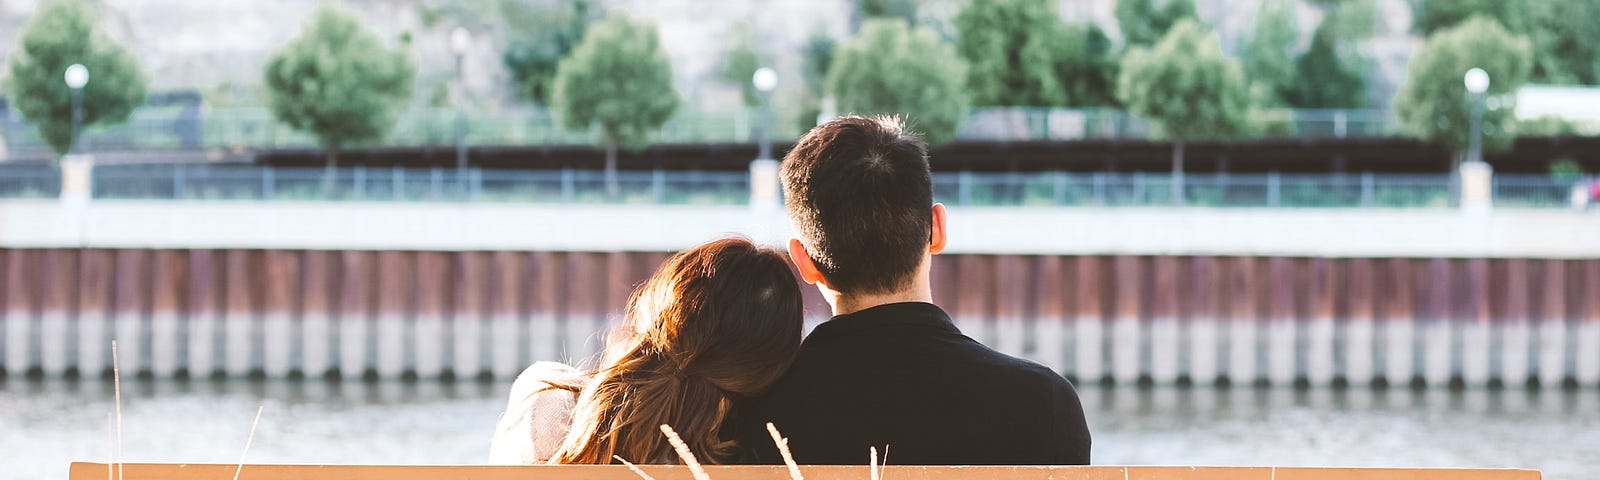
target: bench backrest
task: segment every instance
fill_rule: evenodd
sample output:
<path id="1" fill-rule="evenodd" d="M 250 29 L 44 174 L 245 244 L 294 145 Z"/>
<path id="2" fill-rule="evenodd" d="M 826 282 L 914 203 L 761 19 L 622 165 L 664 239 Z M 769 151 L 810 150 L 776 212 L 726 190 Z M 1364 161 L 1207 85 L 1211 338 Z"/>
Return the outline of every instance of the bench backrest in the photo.
<path id="1" fill-rule="evenodd" d="M 1541 480 L 1538 470 L 1503 469 L 1332 468 L 1286 467 L 1208 467 L 1098 466 L 1076 467 L 1002 466 L 885 466 L 881 480 Z M 247 465 L 240 472 L 238 480 L 639 480 L 639 475 L 622 466 L 438 466 L 384 465 Z M 71 465 L 70 480 L 231 480 L 239 466 L 234 464 L 121 464 L 120 477 L 113 464 L 76 462 Z M 780 466 L 707 466 L 711 480 L 790 480 L 787 468 Z M 869 480 L 867 466 L 804 466 L 800 469 L 807 480 Z M 643 470 L 657 480 L 693 480 L 689 470 L 680 466 L 641 466 Z"/>

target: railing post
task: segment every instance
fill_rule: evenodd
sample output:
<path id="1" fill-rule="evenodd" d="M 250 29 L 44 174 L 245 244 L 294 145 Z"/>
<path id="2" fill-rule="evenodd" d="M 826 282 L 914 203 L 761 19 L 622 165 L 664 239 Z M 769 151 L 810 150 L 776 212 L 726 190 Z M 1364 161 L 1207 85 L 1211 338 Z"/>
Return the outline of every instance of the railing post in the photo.
<path id="1" fill-rule="evenodd" d="M 1143 172 L 1133 172 L 1132 199 L 1132 204 L 1136 206 L 1147 206 L 1147 202 L 1145 198 L 1145 181 Z"/>
<path id="2" fill-rule="evenodd" d="M 1335 136 L 1338 138 L 1342 138 L 1346 137 L 1347 129 L 1347 112 L 1344 110 L 1338 110 L 1335 112 L 1334 123 Z"/>
<path id="3" fill-rule="evenodd" d="M 474 167 L 469 170 L 469 180 L 470 188 L 468 194 L 468 200 L 473 201 L 478 201 L 481 196 L 483 188 L 483 173 L 481 167 Z"/>
<path id="4" fill-rule="evenodd" d="M 1370 208 L 1375 206 L 1375 175 L 1370 171 L 1363 171 L 1361 178 L 1361 206 Z"/>
<path id="5" fill-rule="evenodd" d="M 442 197 L 442 184 L 443 180 L 442 175 L 442 170 L 437 166 L 432 166 L 430 172 L 430 199 L 436 201 Z"/>
<path id="6" fill-rule="evenodd" d="M 652 190 L 654 199 L 654 203 L 658 205 L 666 203 L 666 175 L 663 169 L 657 167 L 652 172 Z"/>
<path id="7" fill-rule="evenodd" d="M 185 191 L 186 176 L 185 167 L 183 164 L 178 164 L 174 170 L 173 181 L 173 198 L 181 200 L 186 198 Z"/>
<path id="8" fill-rule="evenodd" d="M 262 192 L 262 199 L 267 200 L 272 200 L 274 197 L 274 185 L 275 187 L 274 170 L 271 165 L 263 167 L 261 184 Z"/>
<path id="9" fill-rule="evenodd" d="M 396 201 L 403 201 L 405 198 L 404 169 L 397 164 L 391 168 L 392 199 Z"/>
<path id="10" fill-rule="evenodd" d="M 1066 193 L 1067 173 L 1058 171 L 1053 174 L 1054 187 L 1053 194 L 1054 205 L 1060 206 L 1066 204 Z"/>
<path id="11" fill-rule="evenodd" d="M 964 170 L 958 174 L 958 205 L 966 206 L 971 205 L 972 173 Z"/>
<path id="12" fill-rule="evenodd" d="M 1093 194 L 1095 203 L 1100 206 L 1105 206 L 1108 204 L 1107 199 L 1106 185 L 1107 181 L 1107 172 L 1101 171 L 1097 171 L 1093 173 L 1092 182 Z"/>
<path id="13" fill-rule="evenodd" d="M 1281 192 L 1281 183 L 1280 174 L 1275 170 L 1268 173 L 1268 205 L 1275 208 L 1280 206 Z"/>
<path id="14" fill-rule="evenodd" d="M 365 200 L 366 173 L 364 165 L 356 165 L 352 177 L 354 183 L 353 188 L 353 195 L 355 200 Z"/>
<path id="15" fill-rule="evenodd" d="M 570 168 L 563 168 L 561 172 L 561 197 L 562 203 L 573 203 L 575 196 L 575 172 Z"/>

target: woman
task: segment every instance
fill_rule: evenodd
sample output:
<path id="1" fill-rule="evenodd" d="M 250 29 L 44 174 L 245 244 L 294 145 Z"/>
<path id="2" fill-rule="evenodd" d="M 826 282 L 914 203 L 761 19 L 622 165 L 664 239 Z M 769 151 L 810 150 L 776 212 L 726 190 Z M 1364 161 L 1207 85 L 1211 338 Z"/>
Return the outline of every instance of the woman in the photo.
<path id="1" fill-rule="evenodd" d="M 680 461 L 658 428 L 665 423 L 675 429 L 702 463 L 726 463 L 737 459 L 734 442 L 719 431 L 740 399 L 759 394 L 785 372 L 799 347 L 802 333 L 802 298 L 783 254 L 742 239 L 721 239 L 673 255 L 630 296 L 622 324 L 613 333 L 594 372 L 583 373 L 563 365 L 543 361 L 526 369 L 513 384 L 510 403 L 499 424 L 491 449 L 491 462 L 507 464 L 550 463 L 577 464 L 606 464 L 618 457 L 637 463 L 676 463 Z"/>

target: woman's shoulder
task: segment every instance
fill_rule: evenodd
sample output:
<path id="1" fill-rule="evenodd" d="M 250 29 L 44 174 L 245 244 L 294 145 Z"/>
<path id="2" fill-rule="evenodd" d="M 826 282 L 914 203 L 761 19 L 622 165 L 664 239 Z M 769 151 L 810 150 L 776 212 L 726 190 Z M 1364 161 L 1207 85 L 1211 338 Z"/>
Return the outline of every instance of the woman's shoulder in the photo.
<path id="1" fill-rule="evenodd" d="M 587 375 L 571 366 L 554 362 L 538 362 L 525 369 L 513 383 L 506 411 L 502 414 L 491 444 L 491 464 L 536 464 L 546 462 L 554 453 L 570 427 L 572 410 L 576 402 L 577 392 L 567 387 L 581 385 L 587 381 Z"/>

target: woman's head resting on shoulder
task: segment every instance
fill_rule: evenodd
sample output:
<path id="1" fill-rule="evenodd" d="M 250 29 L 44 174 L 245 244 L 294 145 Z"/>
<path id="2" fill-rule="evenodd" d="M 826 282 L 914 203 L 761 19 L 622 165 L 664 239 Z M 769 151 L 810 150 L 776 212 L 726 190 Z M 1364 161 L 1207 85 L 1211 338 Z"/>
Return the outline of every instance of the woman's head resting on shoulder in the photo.
<path id="1" fill-rule="evenodd" d="M 738 237 L 708 242 L 669 257 L 654 274 L 633 292 L 622 323 L 609 341 L 593 379 L 582 391 L 574 410 L 572 427 L 552 463 L 612 463 L 615 455 L 636 463 L 679 463 L 658 427 L 664 423 L 673 427 L 702 462 L 721 463 L 734 459 L 735 445 L 719 434 L 735 400 L 760 394 L 786 371 L 798 350 L 802 333 L 802 296 L 783 254 Z"/>

